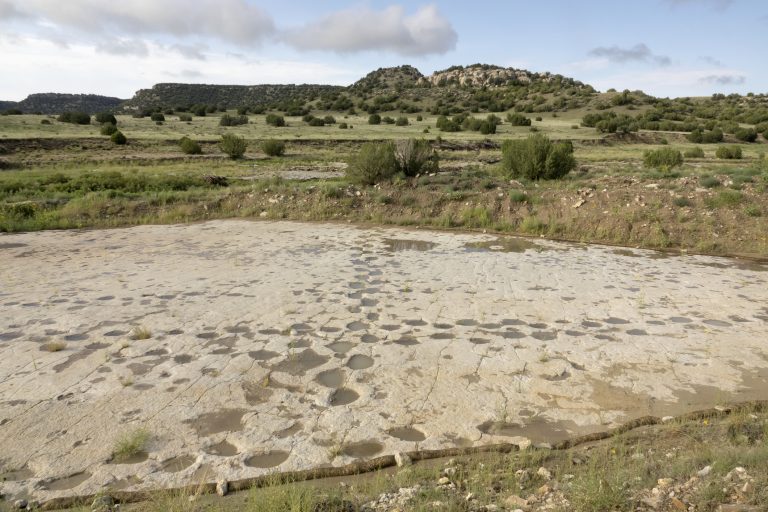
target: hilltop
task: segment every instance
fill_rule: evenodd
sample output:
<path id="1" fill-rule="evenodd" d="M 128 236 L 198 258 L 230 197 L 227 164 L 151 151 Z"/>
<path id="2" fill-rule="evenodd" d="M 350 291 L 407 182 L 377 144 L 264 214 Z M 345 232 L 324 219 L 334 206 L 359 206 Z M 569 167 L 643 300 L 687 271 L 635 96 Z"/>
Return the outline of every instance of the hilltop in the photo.
<path id="1" fill-rule="evenodd" d="M 20 102 L 0 101 L 0 111 L 12 109 L 17 109 L 25 113 L 57 114 L 66 111 L 80 111 L 91 113 L 113 110 L 121 106 L 125 100 L 120 98 L 91 94 L 36 93 L 30 95 Z"/>

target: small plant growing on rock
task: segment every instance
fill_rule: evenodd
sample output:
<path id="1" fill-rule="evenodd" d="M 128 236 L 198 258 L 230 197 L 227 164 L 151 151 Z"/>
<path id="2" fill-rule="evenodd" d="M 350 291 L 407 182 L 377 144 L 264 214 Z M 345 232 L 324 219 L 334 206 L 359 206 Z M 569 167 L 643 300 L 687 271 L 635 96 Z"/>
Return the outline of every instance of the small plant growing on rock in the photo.
<path id="1" fill-rule="evenodd" d="M 150 329 L 144 326 L 137 326 L 132 328 L 129 334 L 130 340 L 144 340 L 152 338 L 152 333 Z"/>
<path id="2" fill-rule="evenodd" d="M 119 462 L 129 459 L 144 451 L 149 440 L 150 436 L 149 432 L 144 429 L 139 429 L 123 434 L 116 442 L 112 454 L 112 460 Z"/>
<path id="3" fill-rule="evenodd" d="M 48 352 L 58 352 L 64 350 L 67 346 L 65 342 L 59 341 L 54 341 L 46 343 L 42 346 L 42 349 Z"/>

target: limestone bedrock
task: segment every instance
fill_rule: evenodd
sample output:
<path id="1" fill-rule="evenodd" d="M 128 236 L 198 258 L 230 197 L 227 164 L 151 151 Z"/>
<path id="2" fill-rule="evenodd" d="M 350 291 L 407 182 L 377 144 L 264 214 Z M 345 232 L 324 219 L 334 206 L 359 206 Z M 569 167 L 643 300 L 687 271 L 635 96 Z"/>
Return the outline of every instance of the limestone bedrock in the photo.
<path id="1" fill-rule="evenodd" d="M 51 231 L 0 236 L 0 475 L 5 495 L 41 499 L 113 489 L 138 490 L 245 478 L 273 472 L 346 464 L 358 459 L 414 450 L 508 442 L 551 442 L 612 426 L 645 414 L 664 416 L 735 400 L 767 398 L 768 273 L 765 266 L 712 257 L 671 257 L 653 252 L 474 234 L 307 223 L 230 220 L 193 224 L 90 231 Z M 126 453 L 119 441 L 140 439 L 142 430 L 147 440 Z"/>

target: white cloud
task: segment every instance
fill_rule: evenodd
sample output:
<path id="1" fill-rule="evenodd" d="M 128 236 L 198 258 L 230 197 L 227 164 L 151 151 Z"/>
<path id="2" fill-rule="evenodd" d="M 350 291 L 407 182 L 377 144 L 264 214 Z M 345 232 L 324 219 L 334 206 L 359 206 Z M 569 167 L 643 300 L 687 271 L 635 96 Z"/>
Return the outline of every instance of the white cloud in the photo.
<path id="1" fill-rule="evenodd" d="M 654 69 L 656 70 L 632 72 L 601 77 L 585 81 L 592 84 L 599 90 L 606 90 L 610 88 L 639 90 L 661 97 L 708 95 L 714 92 L 738 92 L 746 81 L 746 75 L 738 70 L 720 69 L 714 75 L 712 69 Z M 729 83 L 719 82 L 713 77 L 740 77 Z"/>
<path id="2" fill-rule="evenodd" d="M 746 83 L 746 76 L 739 74 L 712 74 L 710 75 L 704 76 L 699 80 L 701 83 L 715 85 L 740 85 Z"/>
<path id="3" fill-rule="evenodd" d="M 243 0 L 123 0 L 115 1 L 93 0 L 23 0 L 0 0 L 0 14 L 7 11 L 10 15 L 25 16 L 44 24 L 52 24 L 64 30 L 75 30 L 85 33 L 106 33 L 124 35 L 149 35 L 172 36 L 185 38 L 210 37 L 226 42 L 242 45 L 252 45 L 260 42 L 275 31 L 272 19 L 259 8 Z M 0 16 L 1 22 L 6 16 Z"/>
<path id="4" fill-rule="evenodd" d="M 604 58 L 613 63 L 622 64 L 633 62 L 650 62 L 660 66 L 667 66 L 671 64 L 671 59 L 667 56 L 654 54 L 646 44 L 640 43 L 628 48 L 623 48 L 615 45 L 608 47 L 599 47 L 592 49 L 589 53 L 591 56 Z"/>
<path id="5" fill-rule="evenodd" d="M 315 83 L 348 85 L 369 70 L 346 69 L 316 62 L 293 60 L 262 59 L 256 62 L 246 62 L 225 52 L 211 51 L 209 60 L 204 63 L 181 59 L 176 51 L 163 45 L 148 42 L 148 56 L 118 55 L 97 52 L 95 45 L 72 43 L 67 51 L 62 51 L 53 43 L 45 39 L 22 36 L 8 37 L 0 36 L 0 69 L 13 69 L 13 79 L 0 81 L 0 99 L 18 101 L 35 92 L 90 93 L 129 98 L 139 89 L 146 88 L 163 81 L 180 81 L 196 83 L 235 84 L 244 85 L 258 83 Z M 88 73 L 88 80 L 83 80 L 82 70 L 95 70 L 100 72 Z"/>
<path id="6" fill-rule="evenodd" d="M 95 47 L 97 52 L 115 55 L 129 55 L 145 57 L 149 55 L 148 45 L 142 40 L 132 39 L 111 39 L 98 43 Z"/>
<path id="7" fill-rule="evenodd" d="M 666 3 L 673 7 L 689 5 L 701 6 L 704 5 L 719 11 L 724 11 L 734 4 L 736 0 L 662 0 Z"/>
<path id="8" fill-rule="evenodd" d="M 403 7 L 398 5 L 393 5 L 378 11 L 366 6 L 356 7 L 336 12 L 321 19 L 303 26 L 286 30 L 281 39 L 298 50 L 319 50 L 346 53 L 375 50 L 380 51 L 390 51 L 402 55 L 415 55 L 443 54 L 455 48 L 458 37 L 450 22 L 439 11 L 433 4 L 419 8 L 414 14 L 407 15 Z"/>

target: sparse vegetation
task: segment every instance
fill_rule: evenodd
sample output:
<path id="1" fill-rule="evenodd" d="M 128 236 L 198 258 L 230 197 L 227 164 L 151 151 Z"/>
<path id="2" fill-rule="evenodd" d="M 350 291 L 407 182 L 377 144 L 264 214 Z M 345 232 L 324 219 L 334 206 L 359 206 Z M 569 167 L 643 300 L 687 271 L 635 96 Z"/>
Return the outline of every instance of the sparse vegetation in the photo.
<path id="1" fill-rule="evenodd" d="M 182 137 L 179 141 L 179 146 L 183 153 L 189 155 L 195 155 L 202 154 L 202 149 L 198 142 L 193 140 L 188 137 Z"/>
<path id="2" fill-rule="evenodd" d="M 146 340 L 152 338 L 152 333 L 150 329 L 144 326 L 137 326 L 132 328 L 129 334 L 130 339 L 135 340 Z"/>
<path id="3" fill-rule="evenodd" d="M 682 166 L 684 161 L 683 156 L 680 151 L 670 148 L 660 148 L 662 149 L 646 151 L 643 158 L 645 167 L 658 169 L 659 170 L 667 171 L 673 168 Z"/>
<path id="4" fill-rule="evenodd" d="M 127 144 L 127 139 L 125 135 L 119 130 L 112 133 L 110 138 L 113 143 L 117 145 L 123 145 Z"/>
<path id="5" fill-rule="evenodd" d="M 112 453 L 112 459 L 117 462 L 124 461 L 136 456 L 146 449 L 147 444 L 150 438 L 150 433 L 145 429 L 138 429 L 122 434 L 116 441 Z"/>
<path id="6" fill-rule="evenodd" d="M 262 152 L 269 156 L 283 156 L 285 152 L 285 143 L 282 141 L 274 139 L 269 139 L 262 142 L 260 147 L 261 147 Z"/>
<path id="7" fill-rule="evenodd" d="M 219 145 L 220 149 L 232 159 L 238 159 L 243 157 L 247 148 L 247 143 L 244 138 L 238 136 L 230 133 L 228 133 L 223 135 Z"/>
<path id="8" fill-rule="evenodd" d="M 502 167 L 511 176 L 515 178 L 524 178 L 533 180 L 562 178 L 566 175 L 577 165 L 573 155 L 573 145 L 569 142 L 551 142 L 545 135 L 533 135 L 524 140 L 506 140 L 502 146 Z"/>
<path id="9" fill-rule="evenodd" d="M 717 158 L 722 159 L 741 159 L 743 154 L 740 146 L 731 145 L 729 146 L 719 146 L 717 149 L 715 154 Z"/>

